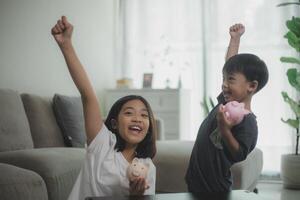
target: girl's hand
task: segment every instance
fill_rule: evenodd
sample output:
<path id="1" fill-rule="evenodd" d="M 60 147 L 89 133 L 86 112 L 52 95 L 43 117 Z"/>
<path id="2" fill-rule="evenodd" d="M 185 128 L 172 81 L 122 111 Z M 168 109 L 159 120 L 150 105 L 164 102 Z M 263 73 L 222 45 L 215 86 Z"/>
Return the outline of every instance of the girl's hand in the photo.
<path id="1" fill-rule="evenodd" d="M 136 179 L 132 181 L 131 180 L 129 184 L 130 188 L 130 195 L 143 195 L 146 189 L 149 189 L 149 186 L 144 178 L 140 178 Z"/>
<path id="2" fill-rule="evenodd" d="M 217 117 L 218 127 L 219 131 L 220 129 L 221 135 L 228 132 L 229 131 L 230 131 L 234 124 L 229 120 L 228 119 L 226 115 L 224 110 L 224 106 L 221 104 L 218 109 Z"/>
<path id="3" fill-rule="evenodd" d="M 236 24 L 232 26 L 231 26 L 229 30 L 229 31 L 231 38 L 239 38 L 244 34 L 245 30 L 245 28 L 243 24 Z"/>
<path id="4" fill-rule="evenodd" d="M 66 44 L 71 42 L 71 38 L 73 30 L 73 25 L 68 22 L 66 17 L 64 16 L 62 16 L 60 20 L 58 20 L 56 24 L 51 30 L 51 32 L 56 41 L 60 47 L 62 47 Z"/>

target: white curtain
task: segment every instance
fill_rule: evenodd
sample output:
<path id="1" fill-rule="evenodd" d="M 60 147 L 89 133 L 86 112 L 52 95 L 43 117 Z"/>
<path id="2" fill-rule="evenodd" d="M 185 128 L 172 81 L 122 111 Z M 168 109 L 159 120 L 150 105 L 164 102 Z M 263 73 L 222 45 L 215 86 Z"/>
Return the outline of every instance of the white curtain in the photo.
<path id="1" fill-rule="evenodd" d="M 203 76 L 203 55 L 202 30 L 201 21 L 202 17 L 201 6 L 201 1 L 197 0 L 120 0 L 120 16 L 119 29 L 121 33 L 121 40 L 119 48 L 121 62 L 119 68 L 119 78 L 131 78 L 135 88 L 142 88 L 143 73 L 153 73 L 153 79 L 152 88 L 175 88 L 179 87 L 192 90 L 192 103 L 193 111 L 191 111 L 191 135 L 186 135 L 184 139 L 193 139 L 202 120 L 200 100 L 203 90 L 202 84 Z"/>
<path id="2" fill-rule="evenodd" d="M 294 7 L 275 7 L 282 1 L 276 0 L 272 1 L 262 0 L 228 0 L 224 1 L 212 0 L 119 0 L 119 16 L 118 27 L 119 33 L 117 51 L 120 62 L 117 68 L 117 77 L 121 78 L 128 77 L 133 79 L 135 88 L 141 88 L 143 73 L 153 73 L 153 88 L 178 87 L 179 78 L 181 79 L 182 87 L 190 89 L 192 93 L 191 126 L 192 133 L 186 136 L 187 139 L 195 139 L 199 127 L 203 119 L 200 103 L 203 96 L 215 97 L 221 92 L 222 70 L 229 38 L 228 28 L 235 23 L 243 23 L 247 29 L 241 40 L 240 52 L 247 52 L 256 54 L 264 60 L 268 66 L 270 77 L 268 85 L 260 92 L 254 96 L 252 108 L 257 117 L 259 132 L 258 147 L 264 151 L 264 172 L 280 172 L 280 157 L 282 153 L 293 153 L 292 145 L 295 135 L 287 125 L 281 122 L 280 118 L 288 118 L 291 114 L 288 107 L 283 101 L 280 92 L 284 90 L 290 91 L 285 73 L 287 67 L 279 61 L 280 56 L 292 54 L 283 36 L 286 31 L 285 21 L 297 12 Z"/>

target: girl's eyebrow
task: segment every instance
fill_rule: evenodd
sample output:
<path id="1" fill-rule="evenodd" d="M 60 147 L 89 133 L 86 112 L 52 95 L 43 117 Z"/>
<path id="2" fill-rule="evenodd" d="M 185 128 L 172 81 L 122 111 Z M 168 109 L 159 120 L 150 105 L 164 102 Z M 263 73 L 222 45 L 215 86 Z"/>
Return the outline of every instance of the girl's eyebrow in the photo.
<path id="1" fill-rule="evenodd" d="M 124 107 L 124 111 L 126 109 L 135 109 L 133 107 L 129 106 L 128 107 Z"/>
<path id="2" fill-rule="evenodd" d="M 124 110 L 130 109 L 134 110 L 134 107 L 130 106 L 126 107 L 122 110 Z M 147 112 L 148 111 L 147 108 L 142 108 L 142 111 L 146 111 Z"/>

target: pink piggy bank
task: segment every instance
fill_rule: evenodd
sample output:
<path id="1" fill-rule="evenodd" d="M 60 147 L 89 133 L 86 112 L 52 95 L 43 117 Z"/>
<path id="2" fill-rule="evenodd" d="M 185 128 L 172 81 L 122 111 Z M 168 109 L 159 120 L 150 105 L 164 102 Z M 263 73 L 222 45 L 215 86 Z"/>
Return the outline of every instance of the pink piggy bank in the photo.
<path id="1" fill-rule="evenodd" d="M 236 125 L 240 123 L 243 119 L 244 115 L 251 113 L 243 107 L 245 107 L 245 105 L 244 103 L 240 103 L 236 101 L 231 101 L 227 103 L 226 103 L 224 107 L 224 110 L 226 115 L 228 119 Z"/>
<path id="2" fill-rule="evenodd" d="M 127 171 L 127 176 L 130 181 L 132 181 L 138 178 L 144 178 L 146 179 L 148 173 L 149 165 L 148 163 L 144 163 L 139 160 L 138 158 L 134 158 L 131 164 L 128 166 Z"/>

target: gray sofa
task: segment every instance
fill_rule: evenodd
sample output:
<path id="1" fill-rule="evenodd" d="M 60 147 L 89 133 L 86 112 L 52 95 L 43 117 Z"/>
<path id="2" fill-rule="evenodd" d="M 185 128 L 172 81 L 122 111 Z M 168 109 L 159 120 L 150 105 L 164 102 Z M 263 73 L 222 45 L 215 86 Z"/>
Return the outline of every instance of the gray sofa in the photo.
<path id="1" fill-rule="evenodd" d="M 21 95 L 15 91 L 4 89 L 0 89 L 0 182 L 0 199 L 51 200 L 62 200 L 66 199 L 80 170 L 85 154 L 84 148 L 80 148 L 66 147 L 61 130 L 57 123 L 52 107 L 52 98 L 43 98 L 35 95 L 23 94 Z"/>
<path id="2" fill-rule="evenodd" d="M 81 147 L 70 147 L 70 144 L 66 142 L 66 139 L 71 139 L 65 136 L 66 127 L 57 118 L 57 113 L 54 113 L 52 97 L 43 97 L 31 94 L 20 94 L 16 91 L 5 89 L 0 89 L 0 199 L 4 200 L 8 199 L 12 200 L 16 199 L 31 200 L 62 200 L 66 199 L 76 179 L 84 160 L 85 153 L 85 149 Z M 154 160 L 157 170 L 157 175 L 156 190 L 159 193 L 172 192 L 186 192 L 186 186 L 184 180 L 184 175 L 188 162 L 193 143 L 190 141 L 163 141 L 157 141 L 157 154 Z M 245 161 L 235 164 L 232 169 L 234 181 L 234 189 L 245 189 L 252 190 L 254 189 L 262 168 L 262 152 L 256 148 L 248 157 Z M 72 121 L 72 126 L 68 129 L 74 132 L 78 132 L 82 131 L 82 127 L 73 126 L 75 124 L 82 126 L 82 115 L 78 114 L 78 99 L 73 103 L 74 97 L 65 99 L 69 102 L 63 106 L 72 107 L 72 110 L 76 110 L 77 114 L 72 116 L 67 113 L 67 122 Z M 159 131 L 163 130 L 163 123 L 159 121 Z M 75 146 L 80 146 L 80 144 L 74 142 Z"/>

